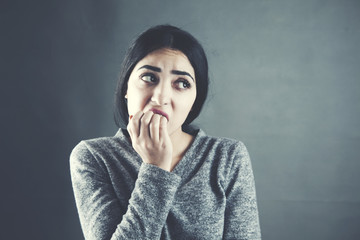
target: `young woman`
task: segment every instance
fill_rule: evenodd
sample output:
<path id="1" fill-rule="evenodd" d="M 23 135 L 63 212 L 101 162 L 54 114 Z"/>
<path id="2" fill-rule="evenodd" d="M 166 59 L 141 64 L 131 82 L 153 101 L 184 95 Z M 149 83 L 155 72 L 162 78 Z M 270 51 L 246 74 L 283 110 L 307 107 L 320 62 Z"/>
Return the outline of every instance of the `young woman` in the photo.
<path id="1" fill-rule="evenodd" d="M 116 93 L 116 119 L 119 129 L 115 136 L 82 141 L 73 150 L 70 158 L 71 174 L 74 192 L 82 229 L 86 239 L 261 239 L 253 174 L 248 153 L 243 143 L 230 139 L 207 136 L 202 130 L 189 127 L 190 123 L 198 116 L 206 98 L 208 89 L 208 66 L 206 56 L 201 46 L 195 38 L 181 29 L 167 25 L 162 25 L 151 28 L 140 35 L 131 46 L 124 60 Z"/>

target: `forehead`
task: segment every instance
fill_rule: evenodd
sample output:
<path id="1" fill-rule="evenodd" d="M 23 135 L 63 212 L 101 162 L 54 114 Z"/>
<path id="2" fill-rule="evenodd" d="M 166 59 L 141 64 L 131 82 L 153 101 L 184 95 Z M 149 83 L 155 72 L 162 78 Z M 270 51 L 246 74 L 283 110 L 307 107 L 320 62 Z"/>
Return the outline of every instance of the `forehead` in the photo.
<path id="1" fill-rule="evenodd" d="M 165 71 L 178 70 L 182 71 L 186 71 L 193 75 L 194 77 L 194 70 L 190 62 L 185 54 L 180 51 L 176 50 L 168 49 L 159 49 L 150 53 L 138 62 L 135 68 L 142 67 L 140 66 L 146 65 L 150 65 L 158 67 Z"/>

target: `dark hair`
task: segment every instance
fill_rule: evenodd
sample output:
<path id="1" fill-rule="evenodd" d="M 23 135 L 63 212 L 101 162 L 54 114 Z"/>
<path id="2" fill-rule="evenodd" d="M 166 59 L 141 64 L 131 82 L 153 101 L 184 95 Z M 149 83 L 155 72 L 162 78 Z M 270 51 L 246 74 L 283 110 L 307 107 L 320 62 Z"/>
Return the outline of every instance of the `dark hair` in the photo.
<path id="1" fill-rule="evenodd" d="M 191 110 L 184 123 L 186 125 L 190 123 L 199 115 L 207 96 L 209 80 L 208 79 L 208 62 L 204 50 L 200 44 L 192 35 L 185 31 L 176 27 L 169 25 L 158 25 L 147 30 L 140 35 L 132 44 L 128 50 L 122 64 L 121 70 L 115 94 L 115 103 L 114 116 L 117 127 L 126 126 L 128 123 L 128 114 L 127 103 L 125 97 L 127 90 L 127 84 L 131 73 L 138 62 L 150 53 L 156 50 L 164 48 L 181 51 L 182 53 L 186 55 L 195 71 L 195 76 L 197 87 L 196 99 Z"/>

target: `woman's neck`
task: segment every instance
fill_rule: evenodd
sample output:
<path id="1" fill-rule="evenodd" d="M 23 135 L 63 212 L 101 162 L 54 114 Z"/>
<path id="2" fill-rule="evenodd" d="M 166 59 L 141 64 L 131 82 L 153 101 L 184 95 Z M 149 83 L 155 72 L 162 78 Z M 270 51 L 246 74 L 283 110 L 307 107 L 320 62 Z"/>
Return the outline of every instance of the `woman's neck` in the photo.
<path id="1" fill-rule="evenodd" d="M 171 141 L 172 141 L 173 149 L 172 165 L 171 170 L 172 171 L 174 167 L 175 167 L 185 154 L 189 147 L 190 147 L 192 142 L 194 138 L 193 136 L 179 129 L 179 130 L 170 135 Z"/>

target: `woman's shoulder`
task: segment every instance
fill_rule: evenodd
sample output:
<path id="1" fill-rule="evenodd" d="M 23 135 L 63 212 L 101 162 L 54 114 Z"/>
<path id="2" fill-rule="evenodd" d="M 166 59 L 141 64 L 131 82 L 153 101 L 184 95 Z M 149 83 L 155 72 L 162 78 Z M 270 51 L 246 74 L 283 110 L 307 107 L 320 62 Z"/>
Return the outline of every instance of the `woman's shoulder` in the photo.
<path id="1" fill-rule="evenodd" d="M 226 180 L 228 178 L 231 171 L 235 171 L 240 168 L 241 165 L 246 165 L 250 160 L 250 158 L 246 147 L 242 141 L 228 137 L 224 137 L 214 136 L 206 134 L 203 130 L 199 129 L 198 133 L 194 142 L 195 144 L 192 149 L 192 156 L 199 161 L 204 163 L 208 163 L 211 168 L 215 168 Z"/>
<path id="2" fill-rule="evenodd" d="M 219 151 L 240 150 L 246 150 L 245 144 L 241 141 L 240 140 L 227 137 L 219 136 L 214 136 L 206 134 L 203 130 L 199 129 L 198 136 L 199 144 L 197 145 L 204 147 L 208 147 L 213 149 L 217 149 Z"/>
<path id="3" fill-rule="evenodd" d="M 71 153 L 71 156 L 75 156 L 79 157 L 87 155 L 98 156 L 102 156 L 107 155 L 114 151 L 119 151 L 119 149 L 124 149 L 129 148 L 129 143 L 127 139 L 125 134 L 122 133 L 121 129 L 119 129 L 117 133 L 114 136 L 110 136 L 94 138 L 90 139 L 82 140 L 74 147 Z"/>
<path id="4" fill-rule="evenodd" d="M 249 156 L 247 149 L 243 142 L 239 140 L 227 137 L 222 137 L 209 135 L 205 133 L 202 129 L 198 129 L 194 142 L 189 150 L 191 157 L 200 161 L 206 161 L 211 162 L 216 164 L 213 166 L 220 166 L 224 169 L 233 165 L 234 161 L 238 163 L 248 158 Z"/>

